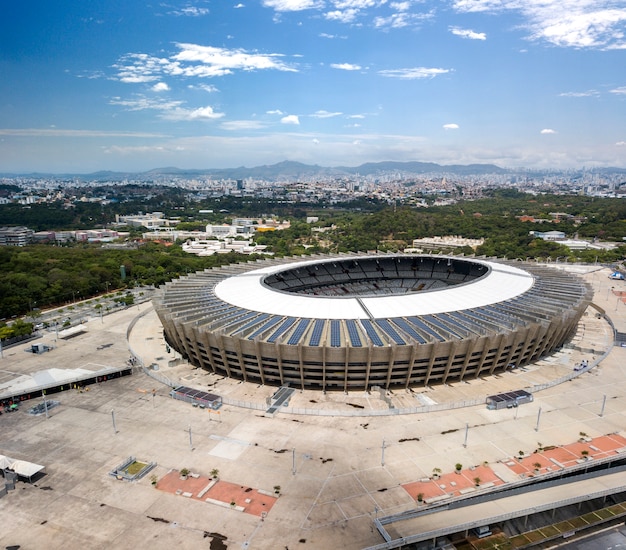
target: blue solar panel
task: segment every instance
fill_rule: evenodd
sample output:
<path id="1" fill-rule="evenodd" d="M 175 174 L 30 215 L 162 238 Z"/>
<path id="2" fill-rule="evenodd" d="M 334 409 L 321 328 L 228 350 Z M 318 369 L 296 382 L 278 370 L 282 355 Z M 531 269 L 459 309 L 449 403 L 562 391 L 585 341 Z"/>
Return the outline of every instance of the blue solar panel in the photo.
<path id="1" fill-rule="evenodd" d="M 362 319 L 361 322 L 365 329 L 370 339 L 375 346 L 384 346 L 384 342 L 383 342 L 370 321 L 367 319 Z"/>
<path id="2" fill-rule="evenodd" d="M 321 337 L 325 323 L 325 320 L 319 319 L 316 320 L 312 335 L 310 340 L 309 345 L 314 346 L 319 346 Z"/>
<path id="3" fill-rule="evenodd" d="M 361 339 L 357 328 L 354 320 L 347 320 L 346 323 L 350 340 L 352 346 L 357 347 L 361 347 L 362 345 Z"/>
<path id="4" fill-rule="evenodd" d="M 280 317 L 273 317 L 273 318 L 262 326 L 260 327 L 253 333 L 248 337 L 249 341 L 253 339 L 262 333 L 266 331 L 275 325 L 283 319 Z"/>
<path id="5" fill-rule="evenodd" d="M 430 315 L 428 316 L 424 316 L 424 319 L 432 324 L 441 330 L 442 332 L 446 333 L 446 332 L 457 338 L 462 339 L 462 336 L 450 328 L 445 325 L 435 317 Z"/>
<path id="6" fill-rule="evenodd" d="M 500 326 L 492 319 L 490 319 L 474 311 L 470 310 L 464 310 L 463 314 L 468 317 L 479 326 L 485 328 L 489 328 L 499 330 Z"/>
<path id="7" fill-rule="evenodd" d="M 310 319 L 302 319 L 290 337 L 287 343 L 289 345 L 297 345 L 310 323 Z"/>
<path id="8" fill-rule="evenodd" d="M 433 337 L 441 342 L 445 341 L 445 338 L 444 338 L 432 329 L 425 324 L 422 320 L 417 317 L 410 317 L 406 319 L 409 321 L 420 329 Z"/>
<path id="9" fill-rule="evenodd" d="M 237 330 L 232 333 L 232 334 L 236 334 L 240 332 L 244 331 L 266 320 L 269 316 L 269 314 L 263 314 L 253 319 Z"/>
<path id="10" fill-rule="evenodd" d="M 425 344 L 426 340 L 417 332 L 402 318 L 394 318 L 393 321 L 399 328 L 419 342 L 421 344 Z"/>
<path id="11" fill-rule="evenodd" d="M 258 313 L 258 312 L 253 311 L 239 317 L 232 322 L 227 325 L 224 326 L 224 328 L 228 327 L 239 322 L 244 321 L 253 317 L 259 314 Z M 240 314 L 242 311 L 244 310 L 240 310 Z"/>
<path id="12" fill-rule="evenodd" d="M 341 347 L 341 340 L 340 321 L 336 320 L 331 320 L 331 347 Z"/>
<path id="13" fill-rule="evenodd" d="M 402 338 L 391 325 L 388 320 L 384 319 L 380 319 L 376 321 L 376 322 L 380 328 L 381 328 L 393 339 L 395 343 L 401 345 L 405 345 L 406 343 Z"/>
<path id="14" fill-rule="evenodd" d="M 466 333 L 479 333 L 475 329 L 467 325 L 467 319 L 456 313 L 458 312 L 450 312 L 441 315 L 445 320 L 445 321 L 450 323 L 462 330 Z"/>
<path id="15" fill-rule="evenodd" d="M 296 318 L 290 317 L 266 340 L 269 342 L 275 342 L 277 338 L 278 338 L 288 330 L 295 322 Z"/>

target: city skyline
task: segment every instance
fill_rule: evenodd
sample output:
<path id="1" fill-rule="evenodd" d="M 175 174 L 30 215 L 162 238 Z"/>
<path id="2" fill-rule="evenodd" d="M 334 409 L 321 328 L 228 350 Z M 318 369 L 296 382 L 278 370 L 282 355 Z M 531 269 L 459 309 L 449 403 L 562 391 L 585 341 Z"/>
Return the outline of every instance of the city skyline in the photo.
<path id="1" fill-rule="evenodd" d="M 623 0 L 572 0 L 564 2 L 505 0 L 388 1 L 384 0 L 259 0 L 244 2 L 190 1 L 149 5 L 105 3 L 65 6 L 61 11 L 40 0 L 8 7 L 1 27 L 0 162 L 1 172 L 90 172 L 100 170 L 140 171 L 165 166 L 200 169 L 273 164 L 287 159 L 310 164 L 351 166 L 378 161 L 419 161 L 446 164 L 490 163 L 509 168 L 626 167 L 626 80 L 618 68 L 624 64 L 626 4 Z"/>

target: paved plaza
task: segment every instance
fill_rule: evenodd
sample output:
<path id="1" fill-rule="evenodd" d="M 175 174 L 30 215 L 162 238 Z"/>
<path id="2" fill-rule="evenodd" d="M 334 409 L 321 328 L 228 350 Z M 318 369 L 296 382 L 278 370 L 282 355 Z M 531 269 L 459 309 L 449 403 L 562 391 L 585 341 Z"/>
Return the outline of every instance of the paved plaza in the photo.
<path id="1" fill-rule="evenodd" d="M 373 523 L 374 517 L 399 513 L 416 507 L 417 485 L 440 469 L 442 478 L 453 473 L 456 463 L 483 469 L 463 476 L 470 485 L 475 477 L 496 487 L 534 469 L 533 462 L 515 459 L 521 450 L 528 457 L 538 448 L 574 446 L 584 434 L 600 452 L 606 435 L 626 438 L 626 348 L 612 346 L 612 329 L 591 307 L 583 317 L 572 345 L 535 365 L 493 377 L 439 387 L 352 394 L 295 391 L 288 404 L 273 415 L 267 414 L 268 400 L 278 388 L 253 385 L 212 375 L 178 361 L 176 354 L 165 345 L 160 324 L 149 302 L 87 322 L 87 332 L 65 341 L 48 332 L 39 341 L 54 348 L 43 354 L 26 353 L 26 345 L 5 349 L 0 360 L 0 383 L 47 369 L 89 369 L 124 366 L 133 351 L 151 371 L 153 378 L 137 368 L 133 375 L 54 395 L 62 403 L 46 415 L 28 416 L 26 408 L 0 415 L 0 454 L 44 465 L 46 474 L 30 483 L 22 481 L 0 501 L 0 547 L 61 549 L 158 548 L 256 549 L 363 548 L 383 542 Z M 626 306 L 618 293 L 626 283 L 608 279 L 609 269 L 597 269 L 582 275 L 594 288 L 594 304 L 603 309 L 619 332 L 626 332 Z M 225 398 L 219 413 L 172 399 L 160 379 L 214 393 Z M 533 402 L 511 409 L 487 410 L 483 398 L 500 392 L 537 387 Z M 108 473 L 130 456 L 158 465 L 149 475 L 136 482 L 120 481 Z M 570 375 L 584 359 L 594 364 L 610 350 L 597 366 L 562 384 L 551 386 L 551 381 Z M 198 475 L 187 480 L 192 490 L 164 490 L 168 479 L 176 486 L 183 467 Z M 241 491 L 235 506 L 219 504 L 235 493 L 219 496 L 218 485 Z M 266 496 L 268 513 L 245 512 L 245 504 L 263 503 Z M 219 470 L 219 482 L 200 497 L 214 469 Z M 393 414 L 421 407 L 432 412 Z M 153 473 L 163 485 L 154 487 L 150 478 Z M 275 487 L 280 485 L 280 496 L 274 496 Z"/>

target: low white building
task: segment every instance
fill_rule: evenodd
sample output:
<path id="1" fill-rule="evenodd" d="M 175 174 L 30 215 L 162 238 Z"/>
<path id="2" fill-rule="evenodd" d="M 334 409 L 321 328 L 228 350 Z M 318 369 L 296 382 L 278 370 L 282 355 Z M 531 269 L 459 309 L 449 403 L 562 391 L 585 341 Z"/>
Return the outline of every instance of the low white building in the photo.
<path id="1" fill-rule="evenodd" d="M 207 239 L 202 239 L 190 240 L 182 244 L 183 251 L 200 256 L 210 256 L 216 254 L 226 254 L 232 252 L 246 255 L 255 254 L 268 254 L 266 251 L 267 245 L 259 245 L 250 240 L 235 240 L 230 238 L 225 240 Z"/>

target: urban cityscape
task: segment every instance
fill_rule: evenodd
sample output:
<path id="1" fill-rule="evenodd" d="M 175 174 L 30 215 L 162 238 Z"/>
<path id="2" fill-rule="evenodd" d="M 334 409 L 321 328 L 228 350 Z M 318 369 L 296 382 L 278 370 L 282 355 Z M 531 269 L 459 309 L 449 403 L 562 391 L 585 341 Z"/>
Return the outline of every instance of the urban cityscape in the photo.
<path id="1" fill-rule="evenodd" d="M 625 0 L 287 0 L 52 3 L 36 0 L 6 5 L 0 25 L 0 547 L 8 550 L 55 549 L 360 550 L 608 550 L 626 547 L 626 84 L 624 78 Z"/>

